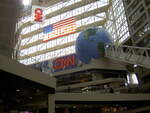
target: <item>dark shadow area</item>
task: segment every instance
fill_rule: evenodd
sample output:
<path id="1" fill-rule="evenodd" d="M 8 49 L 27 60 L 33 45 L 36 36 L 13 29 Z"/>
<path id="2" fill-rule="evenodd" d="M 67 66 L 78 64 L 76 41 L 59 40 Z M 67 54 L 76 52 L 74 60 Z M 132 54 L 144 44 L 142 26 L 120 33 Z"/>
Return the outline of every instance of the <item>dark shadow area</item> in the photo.
<path id="1" fill-rule="evenodd" d="M 44 102 L 45 104 L 42 106 L 40 107 L 47 107 L 48 95 L 48 94 L 53 93 L 54 93 L 54 89 L 34 82 L 23 78 L 12 74 L 4 71 L 2 70 L 0 70 L 0 76 L 1 74 L 0 83 L 0 106 L 1 108 L 1 105 L 4 110 L 5 111 L 9 110 L 14 109 L 20 110 L 33 109 L 40 105 L 40 104 Z"/>

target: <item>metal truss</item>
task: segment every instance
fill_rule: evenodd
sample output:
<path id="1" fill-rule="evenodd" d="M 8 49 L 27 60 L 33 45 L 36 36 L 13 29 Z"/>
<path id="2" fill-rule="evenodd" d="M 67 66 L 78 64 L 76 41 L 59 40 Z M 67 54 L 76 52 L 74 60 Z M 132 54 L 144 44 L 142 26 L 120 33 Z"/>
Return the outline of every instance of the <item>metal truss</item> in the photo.
<path id="1" fill-rule="evenodd" d="M 130 46 L 120 45 L 122 46 L 117 46 L 109 44 L 107 44 L 105 50 L 106 48 L 106 54 L 105 54 L 108 58 L 123 62 L 129 63 L 130 64 L 134 64 L 150 69 L 150 48 L 138 47 Z"/>

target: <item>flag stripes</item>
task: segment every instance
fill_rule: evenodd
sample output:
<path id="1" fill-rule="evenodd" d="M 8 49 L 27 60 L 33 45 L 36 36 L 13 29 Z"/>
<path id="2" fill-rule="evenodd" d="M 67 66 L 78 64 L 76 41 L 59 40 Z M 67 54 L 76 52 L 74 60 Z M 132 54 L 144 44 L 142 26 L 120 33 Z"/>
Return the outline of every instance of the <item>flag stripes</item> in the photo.
<path id="1" fill-rule="evenodd" d="M 76 32 L 76 27 L 77 29 L 76 22 L 76 18 L 74 17 L 69 18 L 64 20 L 62 20 L 51 25 L 47 26 L 43 29 L 45 31 L 43 31 L 45 36 L 43 40 L 44 41 L 46 41 L 57 38 L 64 36 L 67 36 L 68 35 Z"/>

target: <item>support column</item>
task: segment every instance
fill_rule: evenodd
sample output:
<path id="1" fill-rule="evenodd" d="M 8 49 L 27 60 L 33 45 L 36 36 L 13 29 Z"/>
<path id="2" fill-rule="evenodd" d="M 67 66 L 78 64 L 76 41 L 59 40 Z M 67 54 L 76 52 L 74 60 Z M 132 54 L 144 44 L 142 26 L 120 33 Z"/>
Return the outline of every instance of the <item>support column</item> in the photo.
<path id="1" fill-rule="evenodd" d="M 49 94 L 48 97 L 48 113 L 55 113 L 55 94 Z"/>

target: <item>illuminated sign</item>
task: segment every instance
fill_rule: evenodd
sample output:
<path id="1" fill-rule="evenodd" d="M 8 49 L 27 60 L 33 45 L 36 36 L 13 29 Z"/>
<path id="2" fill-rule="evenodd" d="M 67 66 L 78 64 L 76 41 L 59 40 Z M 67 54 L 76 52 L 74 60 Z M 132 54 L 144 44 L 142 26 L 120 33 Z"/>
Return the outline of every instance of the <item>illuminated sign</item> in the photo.
<path id="1" fill-rule="evenodd" d="M 32 6 L 32 15 L 33 21 L 32 19 L 33 23 L 42 23 L 44 19 L 44 16 L 43 7 L 36 6 Z"/>
<path id="2" fill-rule="evenodd" d="M 34 21 L 38 22 L 42 22 L 43 14 L 43 10 L 39 8 L 36 8 L 34 14 L 35 14 L 34 17 Z"/>
<path id="3" fill-rule="evenodd" d="M 70 55 L 63 57 L 58 58 L 53 61 L 53 68 L 54 72 L 60 71 L 73 68 L 77 66 L 77 59 L 75 54 L 71 54 L 73 55 Z"/>
<path id="4" fill-rule="evenodd" d="M 61 37 L 66 36 L 71 34 L 76 33 L 76 22 L 75 24 L 76 20 L 75 17 L 71 17 L 71 18 L 66 19 L 53 24 L 49 25 L 45 27 L 44 28 L 43 30 L 44 36 L 43 42 L 44 40 L 45 42 L 49 40 L 55 39 Z"/>

